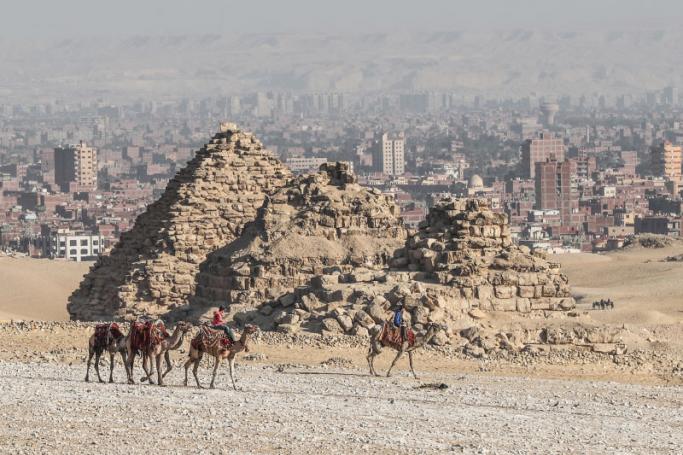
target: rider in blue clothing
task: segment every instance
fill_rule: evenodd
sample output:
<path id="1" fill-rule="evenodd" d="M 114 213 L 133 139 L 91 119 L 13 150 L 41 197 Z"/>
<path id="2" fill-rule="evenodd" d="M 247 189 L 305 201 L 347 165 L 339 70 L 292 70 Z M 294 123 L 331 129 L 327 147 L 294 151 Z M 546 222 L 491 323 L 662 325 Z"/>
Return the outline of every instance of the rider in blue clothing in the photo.
<path id="1" fill-rule="evenodd" d="M 406 330 L 406 326 L 403 319 L 403 303 L 398 303 L 397 309 L 394 311 L 394 315 L 392 321 L 395 328 L 400 328 L 401 332 L 401 336 L 404 341 L 407 337 Z"/>

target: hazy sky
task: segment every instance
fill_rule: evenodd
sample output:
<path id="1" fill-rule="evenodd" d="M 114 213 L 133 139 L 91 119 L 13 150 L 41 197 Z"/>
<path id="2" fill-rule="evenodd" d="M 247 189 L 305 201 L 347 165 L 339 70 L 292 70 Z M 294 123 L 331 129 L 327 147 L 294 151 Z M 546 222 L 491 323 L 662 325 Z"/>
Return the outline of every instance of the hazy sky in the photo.
<path id="1" fill-rule="evenodd" d="M 317 32 L 349 33 L 401 30 L 436 30 L 492 28 L 501 29 L 522 28 L 547 29 L 553 27 L 568 29 L 618 29 L 679 27 L 683 14 L 683 1 L 679 0 L 245 0 L 241 1 L 227 0 L 0 0 L 0 36 L 7 37 L 206 33 Z"/>

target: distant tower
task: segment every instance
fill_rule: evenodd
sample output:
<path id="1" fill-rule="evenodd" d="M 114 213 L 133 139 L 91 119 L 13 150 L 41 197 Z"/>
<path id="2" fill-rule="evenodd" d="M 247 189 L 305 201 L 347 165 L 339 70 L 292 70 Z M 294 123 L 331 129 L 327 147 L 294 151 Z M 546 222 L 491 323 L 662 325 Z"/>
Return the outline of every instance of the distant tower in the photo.
<path id="1" fill-rule="evenodd" d="M 554 125 L 555 117 L 556 114 L 559 110 L 559 105 L 554 102 L 543 102 L 540 106 L 541 111 L 543 115 L 543 122 L 545 126 L 550 126 Z"/>
<path id="2" fill-rule="evenodd" d="M 71 183 L 76 183 L 79 187 L 79 191 L 91 191 L 97 188 L 97 150 L 88 146 L 83 140 L 78 144 L 55 148 L 54 153 L 55 182 L 60 188 L 62 192 L 69 192 Z"/>

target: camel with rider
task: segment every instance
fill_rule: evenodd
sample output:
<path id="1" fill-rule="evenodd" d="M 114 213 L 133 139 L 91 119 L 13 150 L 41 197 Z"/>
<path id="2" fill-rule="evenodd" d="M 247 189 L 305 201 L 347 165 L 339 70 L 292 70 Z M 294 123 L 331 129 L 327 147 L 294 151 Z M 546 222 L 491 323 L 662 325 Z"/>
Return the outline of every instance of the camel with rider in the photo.
<path id="1" fill-rule="evenodd" d="M 240 337 L 237 341 L 233 342 L 220 330 L 215 330 L 206 325 L 200 327 L 199 331 L 191 341 L 188 360 L 184 363 L 185 373 L 184 385 L 188 386 L 188 368 L 193 365 L 193 374 L 198 388 L 203 388 L 197 375 L 199 364 L 204 354 L 214 357 L 215 360 L 210 388 L 214 388 L 216 373 L 221 362 L 226 359 L 228 360 L 230 375 L 234 390 L 237 390 L 234 375 L 234 363 L 236 355 L 241 352 L 248 352 L 249 348 L 248 346 L 252 336 L 258 331 L 258 327 L 251 325 L 246 325 Z"/>
<path id="2" fill-rule="evenodd" d="M 370 346 L 367 357 L 370 373 L 375 376 L 379 376 L 374 367 L 374 358 L 379 355 L 385 347 L 398 351 L 388 370 L 386 376 L 390 378 L 392 369 L 405 352 L 408 356 L 410 369 L 415 379 L 418 379 L 414 369 L 413 358 L 413 353 L 428 344 L 439 331 L 448 329 L 445 325 L 431 322 L 427 324 L 426 333 L 422 336 L 416 336 L 407 330 L 408 337 L 401 336 L 400 328 L 393 327 L 391 321 L 385 323 L 377 330 L 373 331 L 371 338 Z"/>

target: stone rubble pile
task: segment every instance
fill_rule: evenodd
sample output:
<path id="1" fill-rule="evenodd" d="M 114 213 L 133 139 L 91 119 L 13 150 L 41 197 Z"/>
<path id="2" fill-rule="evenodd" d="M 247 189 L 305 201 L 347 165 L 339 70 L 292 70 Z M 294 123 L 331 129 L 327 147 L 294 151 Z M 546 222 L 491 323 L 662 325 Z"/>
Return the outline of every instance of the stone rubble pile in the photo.
<path id="1" fill-rule="evenodd" d="M 137 218 L 134 228 L 124 234 L 109 256 L 102 256 L 85 277 L 80 286 L 71 296 L 68 309 L 72 319 L 87 320 L 114 319 L 132 319 L 142 315 L 165 315 L 186 304 L 195 289 L 195 276 L 208 254 L 239 237 L 245 224 L 255 218 L 257 210 L 263 203 L 265 196 L 284 185 L 291 173 L 251 134 L 241 131 L 234 124 L 222 123 L 220 130 L 168 184 L 164 194 Z"/>
<path id="2" fill-rule="evenodd" d="M 398 252 L 391 265 L 396 268 L 406 267 L 410 270 L 418 273 L 416 277 L 459 289 L 461 297 L 471 302 L 471 306 L 483 310 L 529 312 L 535 310 L 551 310 L 566 311 L 575 308 L 575 302 L 571 295 L 567 277 L 560 272 L 560 266 L 530 252 L 528 248 L 512 244 L 507 215 L 491 211 L 488 201 L 481 199 L 446 199 L 431 209 L 426 220 L 416 233 L 410 236 L 405 249 Z"/>
<path id="3" fill-rule="evenodd" d="M 407 234 L 392 198 L 384 195 L 378 190 L 365 188 L 357 184 L 346 163 L 332 163 L 322 166 L 319 173 L 297 177 L 266 199 L 255 221 L 247 225 L 241 238 L 211 254 L 200 270 L 197 289 L 190 306 L 189 311 L 207 311 L 221 304 L 256 306 L 266 301 L 274 300 L 298 287 L 313 285 L 312 281 L 334 284 L 341 281 L 371 279 L 378 271 L 386 269 L 396 250 L 402 248 Z"/>

